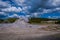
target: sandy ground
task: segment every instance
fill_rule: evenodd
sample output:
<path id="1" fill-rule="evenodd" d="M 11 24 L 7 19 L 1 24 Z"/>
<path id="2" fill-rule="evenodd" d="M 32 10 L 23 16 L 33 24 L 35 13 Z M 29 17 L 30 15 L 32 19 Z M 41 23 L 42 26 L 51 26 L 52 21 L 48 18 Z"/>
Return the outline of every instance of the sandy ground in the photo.
<path id="1" fill-rule="evenodd" d="M 24 35 L 12 33 L 0 33 L 0 40 L 60 40 L 60 36 L 60 34 L 55 34 L 57 33 L 53 34 L 55 33 L 51 33 L 41 34 L 43 33 L 37 34 L 26 34 Z M 59 35 L 59 36 L 57 36 L 55 35 Z"/>
<path id="2" fill-rule="evenodd" d="M 0 40 L 60 40 L 60 30 L 56 31 L 52 31 L 42 30 L 40 28 L 44 27 L 44 28 L 48 26 L 52 26 L 50 25 L 57 26 L 55 24 L 51 24 L 39 25 L 29 24 L 23 21 L 19 20 L 14 23 L 12 24 L 0 24 Z M 59 28 L 60 26 L 60 25 L 58 26 Z"/>
<path id="3" fill-rule="evenodd" d="M 60 40 L 60 35 L 60 31 L 50 31 L 38 30 L 38 28 L 26 28 L 22 29 L 24 28 L 14 27 L 4 27 L 2 28 L 1 26 L 0 31 L 0 40 Z M 55 36 L 55 35 L 59 35 L 59 36 Z"/>

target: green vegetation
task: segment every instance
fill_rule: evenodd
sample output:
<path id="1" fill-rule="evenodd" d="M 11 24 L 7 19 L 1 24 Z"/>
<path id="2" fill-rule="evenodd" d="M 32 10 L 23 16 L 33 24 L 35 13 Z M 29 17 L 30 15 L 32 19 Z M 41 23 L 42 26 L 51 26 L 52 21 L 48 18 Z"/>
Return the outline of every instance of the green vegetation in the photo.
<path id="1" fill-rule="evenodd" d="M 10 18 L 6 20 L 9 21 L 11 23 L 15 22 L 17 19 L 18 18 Z"/>
<path id="2" fill-rule="evenodd" d="M 18 18 L 10 18 L 6 19 L 0 19 L 0 23 L 11 23 L 15 22 Z"/>
<path id="3" fill-rule="evenodd" d="M 51 24 L 49 23 L 54 24 L 60 24 L 60 19 L 54 19 L 42 18 L 33 18 L 29 19 L 29 22 L 27 23 L 36 24 Z M 0 23 L 12 23 L 16 21 L 16 20 L 20 18 L 9 18 L 7 19 L 2 20 L 4 19 L 0 19 Z"/>
<path id="4" fill-rule="evenodd" d="M 1 23 L 5 20 L 0 19 L 0 23 Z"/>
<path id="5" fill-rule="evenodd" d="M 41 24 L 51 24 L 49 23 L 54 24 L 56 23 L 57 25 L 57 23 L 60 24 L 60 19 L 54 19 L 42 18 L 33 18 L 29 19 L 29 22 L 27 23 L 38 24 L 36 23 Z"/>
<path id="6" fill-rule="evenodd" d="M 60 20 L 54 23 L 59 24 L 60 24 Z"/>

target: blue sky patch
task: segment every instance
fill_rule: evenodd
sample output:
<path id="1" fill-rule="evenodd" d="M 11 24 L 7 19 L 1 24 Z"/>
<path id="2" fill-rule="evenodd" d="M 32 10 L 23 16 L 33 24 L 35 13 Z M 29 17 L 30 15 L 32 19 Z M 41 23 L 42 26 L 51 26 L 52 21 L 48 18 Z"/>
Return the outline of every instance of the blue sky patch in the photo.
<path id="1" fill-rule="evenodd" d="M 1 18 L 4 18 L 4 19 L 7 17 L 7 18 L 11 17 L 12 14 L 12 18 L 14 16 L 16 17 L 16 16 L 20 17 L 21 16 L 27 17 L 27 18 L 33 16 L 33 17 L 41 17 L 41 18 L 60 18 L 60 0 L 29 0 L 29 1 L 28 0 L 0 0 L 0 20 Z M 14 15 L 14 14 L 16 14 Z M 29 16 L 27 17 L 27 16 Z M 15 15 L 16 15 L 16 16 Z"/>

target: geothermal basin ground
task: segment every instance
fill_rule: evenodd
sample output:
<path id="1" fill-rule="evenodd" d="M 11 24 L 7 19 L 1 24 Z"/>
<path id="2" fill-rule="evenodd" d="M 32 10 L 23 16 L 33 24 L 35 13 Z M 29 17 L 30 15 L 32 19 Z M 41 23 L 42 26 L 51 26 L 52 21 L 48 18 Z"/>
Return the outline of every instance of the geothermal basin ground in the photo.
<path id="1" fill-rule="evenodd" d="M 38 25 L 34 24 L 36 25 L 25 23 L 24 21 L 20 21 L 20 20 L 16 22 L 11 24 L 0 24 L 0 40 L 60 40 L 60 25 L 58 24 L 50 24 L 46 25 L 48 24 L 44 25 Z"/>

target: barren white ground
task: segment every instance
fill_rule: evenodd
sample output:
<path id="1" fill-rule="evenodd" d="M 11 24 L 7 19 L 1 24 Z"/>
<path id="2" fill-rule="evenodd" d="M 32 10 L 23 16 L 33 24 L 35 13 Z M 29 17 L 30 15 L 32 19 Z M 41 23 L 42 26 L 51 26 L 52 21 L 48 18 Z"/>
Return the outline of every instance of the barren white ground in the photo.
<path id="1" fill-rule="evenodd" d="M 40 28 L 49 26 L 51 25 L 35 25 L 26 23 L 24 20 L 20 20 L 20 19 L 15 22 L 16 23 L 8 24 L 0 24 L 0 39 L 4 40 L 4 39 L 8 40 L 9 38 L 8 37 L 12 37 L 13 39 L 14 36 L 11 36 L 12 33 L 13 35 L 16 34 L 17 34 L 15 37 L 17 37 L 21 36 L 23 39 L 23 37 L 26 38 L 33 37 L 31 38 L 36 37 L 40 37 L 44 36 L 57 34 L 60 33 L 60 31 L 47 31 L 37 29 Z M 7 36 L 9 33 L 10 36 Z M 7 37 L 5 38 L 6 35 Z M 2 35 L 1 36 L 1 34 L 2 34 Z M 5 33 L 5 36 L 4 35 Z M 2 38 L 1 39 L 1 37 L 2 37 Z"/>

